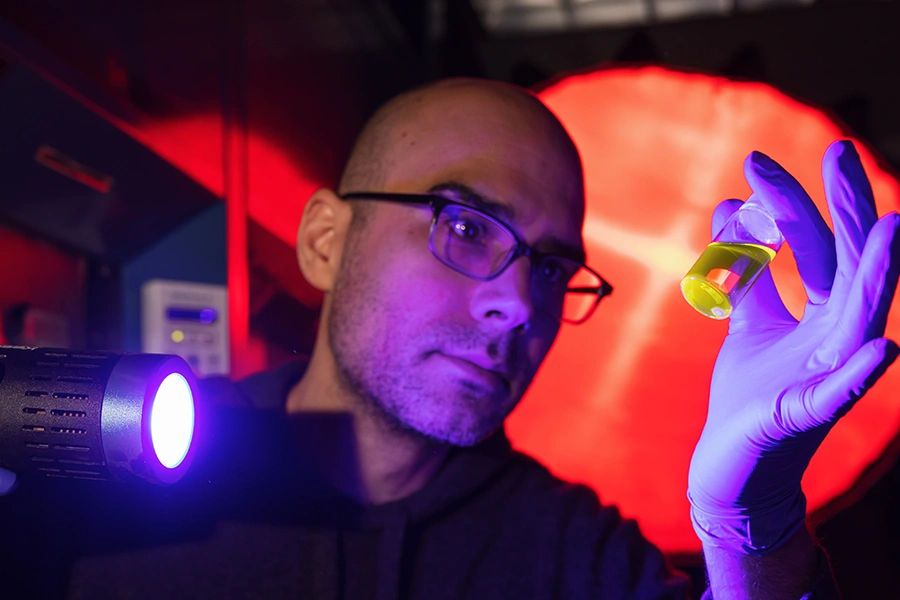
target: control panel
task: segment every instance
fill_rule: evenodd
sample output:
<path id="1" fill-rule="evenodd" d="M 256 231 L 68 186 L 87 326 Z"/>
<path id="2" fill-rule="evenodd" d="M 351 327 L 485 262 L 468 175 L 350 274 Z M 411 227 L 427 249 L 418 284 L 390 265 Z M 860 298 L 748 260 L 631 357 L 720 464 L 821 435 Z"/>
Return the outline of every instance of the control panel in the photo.
<path id="1" fill-rule="evenodd" d="M 143 352 L 175 354 L 185 359 L 198 376 L 227 375 L 229 371 L 229 344 L 227 302 L 227 287 L 223 285 L 157 279 L 148 281 L 141 288 L 141 302 L 142 348 Z"/>

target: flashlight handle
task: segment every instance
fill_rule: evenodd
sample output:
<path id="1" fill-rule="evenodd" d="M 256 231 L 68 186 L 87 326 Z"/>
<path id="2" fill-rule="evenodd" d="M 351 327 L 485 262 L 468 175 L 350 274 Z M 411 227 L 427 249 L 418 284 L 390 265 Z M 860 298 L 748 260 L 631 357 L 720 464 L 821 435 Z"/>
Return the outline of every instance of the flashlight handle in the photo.
<path id="1" fill-rule="evenodd" d="M 35 475 L 57 479 L 116 480 L 140 479 L 159 484 L 173 484 L 188 470 L 192 456 L 190 449 L 175 467 L 166 466 L 159 460 L 151 428 L 153 409 L 163 380 L 174 373 L 180 375 L 190 390 L 191 403 L 195 397 L 195 378 L 188 364 L 178 356 L 159 354 L 125 354 L 67 349 L 0 346 L 0 468 L 12 469 L 21 479 Z"/>

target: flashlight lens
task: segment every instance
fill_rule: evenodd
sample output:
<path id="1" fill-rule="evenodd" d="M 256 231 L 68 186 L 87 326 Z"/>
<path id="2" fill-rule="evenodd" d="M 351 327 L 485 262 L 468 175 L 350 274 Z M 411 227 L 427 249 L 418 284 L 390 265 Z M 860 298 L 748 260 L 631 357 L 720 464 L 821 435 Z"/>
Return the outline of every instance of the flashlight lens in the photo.
<path id="1" fill-rule="evenodd" d="M 194 427 L 194 405 L 190 386 L 182 375 L 173 372 L 163 380 L 158 389 L 151 408 L 150 423 L 151 440 L 158 459 L 163 466 L 170 469 L 177 467 L 184 459 L 191 444 Z"/>

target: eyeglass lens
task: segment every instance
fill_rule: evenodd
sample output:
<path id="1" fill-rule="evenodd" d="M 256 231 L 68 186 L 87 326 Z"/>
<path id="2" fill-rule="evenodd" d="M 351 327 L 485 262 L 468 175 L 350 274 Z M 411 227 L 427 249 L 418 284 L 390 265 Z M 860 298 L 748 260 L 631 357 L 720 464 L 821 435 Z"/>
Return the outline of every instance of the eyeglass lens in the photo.
<path id="1" fill-rule="evenodd" d="M 458 205 L 447 205 L 440 212 L 433 227 L 431 244 L 435 254 L 442 262 L 464 274 L 480 279 L 490 278 L 505 266 L 516 245 L 516 238 L 506 227 L 486 214 Z M 579 263 L 565 258 L 551 255 L 541 257 L 538 264 L 533 265 L 531 285 L 532 301 L 538 310 L 563 321 L 578 322 L 585 318 L 598 302 L 596 293 L 588 290 L 595 289 L 601 285 L 599 278 Z M 566 291 L 570 288 L 586 288 L 584 292 Z"/>

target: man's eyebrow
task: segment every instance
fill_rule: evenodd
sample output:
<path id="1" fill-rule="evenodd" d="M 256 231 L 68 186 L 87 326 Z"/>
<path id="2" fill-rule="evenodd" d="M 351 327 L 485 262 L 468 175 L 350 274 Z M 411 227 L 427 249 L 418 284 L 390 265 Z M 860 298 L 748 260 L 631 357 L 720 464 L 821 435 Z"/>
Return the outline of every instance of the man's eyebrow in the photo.
<path id="1" fill-rule="evenodd" d="M 515 209 L 511 206 L 493 199 L 487 198 L 477 192 L 467 185 L 451 181 L 436 185 L 429 189 L 428 193 L 447 191 L 451 192 L 455 197 L 454 199 L 484 211 L 504 221 L 517 221 Z"/>
<path id="2" fill-rule="evenodd" d="M 453 199 L 482 210 L 510 224 L 516 222 L 516 212 L 513 207 L 493 199 L 487 198 L 466 185 L 455 181 L 449 181 L 434 186 L 428 190 L 428 193 L 445 192 L 451 192 L 454 197 Z M 583 262 L 587 259 L 585 251 L 582 245 L 571 245 L 554 238 L 541 245 L 545 248 L 539 251 L 544 254 L 552 254 L 572 259 L 578 262 Z"/>
<path id="3" fill-rule="evenodd" d="M 586 260 L 586 253 L 584 249 L 581 245 L 575 246 L 553 239 L 547 246 L 546 251 L 541 251 L 542 253 L 567 258 L 584 264 Z"/>

